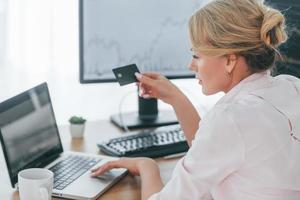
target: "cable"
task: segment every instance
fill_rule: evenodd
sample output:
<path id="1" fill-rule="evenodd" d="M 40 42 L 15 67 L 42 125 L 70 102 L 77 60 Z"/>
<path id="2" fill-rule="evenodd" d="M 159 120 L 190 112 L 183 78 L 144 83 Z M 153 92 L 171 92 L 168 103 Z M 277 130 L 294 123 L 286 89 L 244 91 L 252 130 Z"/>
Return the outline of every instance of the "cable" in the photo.
<path id="1" fill-rule="evenodd" d="M 120 121 L 121 125 L 123 126 L 126 133 L 129 133 L 130 131 L 128 128 L 128 127 L 124 121 L 123 119 L 122 108 L 123 103 L 126 98 L 133 93 L 136 93 L 136 91 L 131 91 L 129 92 L 123 96 L 119 104 L 119 114 L 118 114 Z"/>

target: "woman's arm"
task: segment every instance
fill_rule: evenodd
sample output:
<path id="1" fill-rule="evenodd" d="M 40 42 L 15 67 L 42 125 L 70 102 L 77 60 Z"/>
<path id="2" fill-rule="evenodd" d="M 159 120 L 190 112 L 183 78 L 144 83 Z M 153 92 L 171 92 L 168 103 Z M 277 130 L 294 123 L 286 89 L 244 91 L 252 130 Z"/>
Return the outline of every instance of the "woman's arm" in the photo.
<path id="1" fill-rule="evenodd" d="M 160 191 L 163 187 L 164 186 L 161 179 L 159 169 L 156 163 L 153 159 L 147 158 L 120 158 L 119 160 L 111 161 L 110 161 L 98 168 L 92 171 L 91 177 L 95 177 L 101 174 L 114 168 L 124 168 L 128 169 L 131 174 L 135 175 L 139 175 L 141 178 L 141 185 L 142 200 L 144 200 L 148 199 L 151 195 L 156 193 Z"/>
<path id="2" fill-rule="evenodd" d="M 179 122 L 187 140 L 187 141 L 190 147 L 191 146 L 191 142 L 194 138 L 197 131 L 199 127 L 199 123 L 201 119 L 197 111 L 188 98 L 181 92 L 179 93 L 181 94 L 176 95 L 176 99 L 174 96 L 174 100 L 171 104 L 174 109 Z"/>
<path id="3" fill-rule="evenodd" d="M 142 200 L 147 200 L 151 195 L 161 191 L 164 186 L 161 179 L 159 169 L 155 162 L 152 163 L 148 161 L 141 161 L 140 166 L 141 164 L 140 169 L 141 185 Z"/>
<path id="4" fill-rule="evenodd" d="M 186 96 L 173 84 L 169 80 L 163 76 L 157 73 L 146 73 L 142 75 L 140 74 L 135 74 L 140 83 L 140 88 L 142 91 L 141 96 L 145 98 L 157 98 L 171 105 L 174 109 L 176 113 L 179 122 L 185 134 L 187 141 L 190 146 L 193 139 L 198 128 L 200 120 L 200 116 L 195 108 Z"/>

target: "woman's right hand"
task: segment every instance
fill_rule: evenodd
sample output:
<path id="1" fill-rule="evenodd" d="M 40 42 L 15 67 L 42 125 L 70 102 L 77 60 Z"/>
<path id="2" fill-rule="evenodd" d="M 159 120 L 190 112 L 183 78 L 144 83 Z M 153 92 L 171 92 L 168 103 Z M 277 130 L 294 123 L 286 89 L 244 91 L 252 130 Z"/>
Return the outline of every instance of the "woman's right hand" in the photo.
<path id="1" fill-rule="evenodd" d="M 141 74 L 137 73 L 135 74 L 137 79 L 138 79 L 139 83 L 138 82 L 140 92 L 140 96 L 144 98 L 156 98 L 161 100 L 167 103 L 172 105 L 175 100 L 176 102 L 176 97 L 181 94 L 181 91 L 170 81 L 165 77 L 159 74 L 160 73 L 150 72 L 149 72 Z"/>

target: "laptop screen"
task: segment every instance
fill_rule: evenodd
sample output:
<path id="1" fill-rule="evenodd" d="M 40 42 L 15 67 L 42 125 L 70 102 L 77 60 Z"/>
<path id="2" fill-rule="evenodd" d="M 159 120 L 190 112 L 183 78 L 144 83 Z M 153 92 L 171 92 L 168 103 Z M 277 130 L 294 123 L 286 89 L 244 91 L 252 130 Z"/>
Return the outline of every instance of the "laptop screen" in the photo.
<path id="1" fill-rule="evenodd" d="M 58 131 L 50 98 L 48 88 L 46 82 L 20 94 L 0 104 L 0 133 L 1 142 L 9 173 L 13 188 L 17 181 L 17 176 L 19 171 L 26 168 L 37 167 L 42 167 L 50 162 L 49 158 L 56 157 L 63 151 Z"/>

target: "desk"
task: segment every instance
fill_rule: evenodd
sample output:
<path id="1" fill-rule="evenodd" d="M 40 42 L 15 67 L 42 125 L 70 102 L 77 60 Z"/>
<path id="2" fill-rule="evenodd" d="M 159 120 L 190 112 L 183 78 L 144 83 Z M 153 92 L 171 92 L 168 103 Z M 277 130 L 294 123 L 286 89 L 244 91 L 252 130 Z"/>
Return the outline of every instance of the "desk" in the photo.
<path id="1" fill-rule="evenodd" d="M 96 121 L 94 122 L 87 122 L 86 125 L 85 134 L 83 139 L 71 139 L 69 129 L 67 125 L 59 127 L 60 134 L 63 145 L 64 150 L 67 151 L 72 150 L 70 151 L 85 152 L 95 154 L 101 154 L 98 150 L 96 145 L 96 141 L 103 140 L 122 135 L 122 131 L 107 121 Z M 130 200 L 140 199 L 140 191 L 141 185 L 139 177 L 134 177 L 130 175 L 127 175 L 105 193 L 97 199 L 99 200 L 110 199 L 132 199 Z M 19 200 L 18 192 L 15 189 L 11 188 L 8 174 L 3 154 L 1 147 L 0 160 L 0 171 L 1 175 L 0 182 L 0 200 Z M 178 159 L 170 159 L 166 160 L 161 158 L 157 160 L 163 181 L 165 184 L 169 179 L 173 169 Z M 58 200 L 58 198 L 54 198 L 52 199 Z"/>

